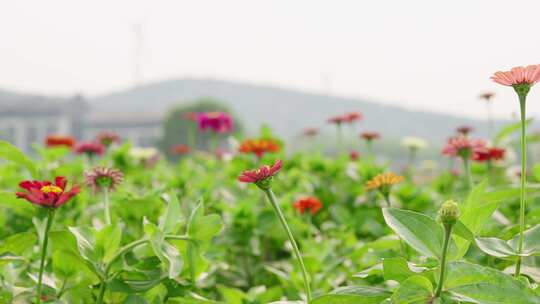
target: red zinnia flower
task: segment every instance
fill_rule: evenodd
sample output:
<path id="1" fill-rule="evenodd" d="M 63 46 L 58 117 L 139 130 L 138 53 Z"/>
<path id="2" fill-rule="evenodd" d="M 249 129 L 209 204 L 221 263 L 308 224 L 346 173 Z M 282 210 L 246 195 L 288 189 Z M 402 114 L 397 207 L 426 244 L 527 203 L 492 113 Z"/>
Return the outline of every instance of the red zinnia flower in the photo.
<path id="1" fill-rule="evenodd" d="M 466 136 L 473 131 L 473 128 L 469 126 L 461 126 L 457 128 L 456 127 L 456 132 L 465 136 Z"/>
<path id="2" fill-rule="evenodd" d="M 244 153 L 252 153 L 256 155 L 256 156 L 260 158 L 266 153 L 272 153 L 279 152 L 281 146 L 277 142 L 271 139 L 247 139 L 242 142 L 239 148 L 239 152 Z"/>
<path id="3" fill-rule="evenodd" d="M 258 183 L 269 179 L 279 172 L 282 167 L 282 160 L 278 160 L 271 166 L 266 165 L 254 170 L 247 170 L 243 172 L 238 178 L 239 182 L 252 183 Z"/>
<path id="4" fill-rule="evenodd" d="M 204 131 L 209 130 L 209 129 L 217 133 L 224 133 L 231 132 L 233 128 L 233 122 L 232 118 L 229 114 L 222 112 L 208 112 L 204 113 L 200 113 L 197 115 L 197 119 L 199 130 Z"/>
<path id="5" fill-rule="evenodd" d="M 55 182 L 54 184 L 49 181 L 23 181 L 18 185 L 26 191 L 24 192 L 17 192 L 16 194 L 17 198 L 21 198 L 25 199 L 31 203 L 44 207 L 58 208 L 79 193 L 80 189 L 76 184 L 68 191 L 66 191 L 67 181 L 64 177 L 55 177 Z"/>
<path id="6" fill-rule="evenodd" d="M 315 197 L 307 197 L 299 199 L 293 205 L 296 210 L 300 213 L 303 214 L 307 211 L 308 211 L 313 215 L 315 215 L 322 207 L 323 206 L 320 200 Z"/>
<path id="7" fill-rule="evenodd" d="M 479 162 L 492 161 L 500 160 L 504 159 L 505 155 L 505 149 L 496 147 L 489 147 L 491 148 L 477 149 L 474 153 L 473 158 L 474 160 Z"/>
<path id="8" fill-rule="evenodd" d="M 120 142 L 120 138 L 118 134 L 114 132 L 104 131 L 102 131 L 96 135 L 96 142 L 100 143 L 106 147 L 109 147 L 111 144 Z"/>
<path id="9" fill-rule="evenodd" d="M 310 137 L 318 135 L 319 131 L 319 129 L 315 128 L 307 128 L 303 130 L 303 135 L 307 137 Z"/>
<path id="10" fill-rule="evenodd" d="M 461 135 L 462 136 L 457 136 L 449 138 L 447 143 L 443 149 L 442 154 L 450 156 L 461 156 L 459 157 L 469 158 L 475 154 L 479 150 L 484 149 L 486 145 L 485 141 L 478 139 L 470 139 L 466 137 Z"/>
<path id="11" fill-rule="evenodd" d="M 105 146 L 100 143 L 91 141 L 87 141 L 89 142 L 81 142 L 77 144 L 75 148 L 75 152 L 78 154 L 85 154 L 89 156 L 99 155 L 103 155 L 105 151 Z"/>
<path id="12" fill-rule="evenodd" d="M 188 146 L 183 144 L 179 144 L 171 147 L 171 152 L 176 155 L 180 155 L 187 154 L 191 152 L 191 148 Z"/>
<path id="13" fill-rule="evenodd" d="M 366 131 L 367 132 L 362 132 L 360 135 L 360 137 L 367 141 L 370 141 L 381 138 L 380 137 L 380 134 L 378 132 Z"/>
<path id="14" fill-rule="evenodd" d="M 512 68 L 510 71 L 499 71 L 494 74 L 491 78 L 496 83 L 507 86 L 511 86 L 523 84 L 533 85 L 539 81 L 540 81 L 540 65 L 530 65 L 525 67 L 521 66 Z"/>
<path id="15" fill-rule="evenodd" d="M 86 185 L 92 188 L 95 193 L 104 188 L 110 191 L 114 190 L 123 180 L 124 176 L 122 172 L 118 170 L 113 168 L 100 167 L 96 167 L 91 170 L 84 173 Z"/>
<path id="16" fill-rule="evenodd" d="M 61 146 L 71 148 L 75 145 L 76 139 L 70 136 L 54 135 L 48 135 L 46 138 L 46 146 L 49 147 L 57 147 Z"/>
<path id="17" fill-rule="evenodd" d="M 358 159 L 360 155 L 359 152 L 355 151 L 351 151 L 350 154 L 350 159 L 353 161 L 359 160 Z"/>

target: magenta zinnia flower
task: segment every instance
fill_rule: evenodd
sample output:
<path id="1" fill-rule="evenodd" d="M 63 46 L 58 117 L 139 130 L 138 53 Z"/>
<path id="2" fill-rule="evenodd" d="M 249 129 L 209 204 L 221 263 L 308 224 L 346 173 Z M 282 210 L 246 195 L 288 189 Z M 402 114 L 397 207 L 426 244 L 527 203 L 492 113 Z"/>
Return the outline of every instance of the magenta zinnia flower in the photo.
<path id="1" fill-rule="evenodd" d="M 282 167 L 282 160 L 278 160 L 271 166 L 266 165 L 254 170 L 247 170 L 243 172 L 238 178 L 239 182 L 250 183 L 255 183 L 257 184 L 261 182 L 266 181 L 273 177 L 273 176 L 279 172 Z"/>
<path id="2" fill-rule="evenodd" d="M 540 65 L 530 65 L 525 67 L 521 66 L 512 68 L 510 71 L 498 71 L 490 78 L 497 83 L 507 86 L 513 86 L 521 84 L 527 84 L 532 86 L 540 80 Z"/>
<path id="3" fill-rule="evenodd" d="M 107 189 L 109 191 L 115 190 L 118 185 L 123 181 L 124 176 L 122 172 L 118 170 L 113 168 L 100 167 L 96 167 L 91 170 L 84 173 L 86 185 L 92 188 L 95 193 L 103 189 Z"/>
<path id="4" fill-rule="evenodd" d="M 57 176 L 54 183 L 47 181 L 31 181 L 27 180 L 20 183 L 19 186 L 25 190 L 25 192 L 17 192 L 16 194 L 17 198 L 25 199 L 31 203 L 39 206 L 51 208 L 58 208 L 67 202 L 72 198 L 79 193 L 80 189 L 76 184 L 70 190 L 66 191 L 67 181 L 64 177 Z"/>
<path id="5" fill-rule="evenodd" d="M 442 154 L 450 156 L 458 156 L 469 159 L 477 150 L 485 148 L 486 144 L 484 140 L 478 139 L 470 139 L 467 137 L 461 135 L 449 138 L 445 146 L 442 151 Z"/>
<path id="6" fill-rule="evenodd" d="M 217 133 L 227 133 L 232 131 L 233 127 L 233 122 L 232 118 L 229 114 L 222 112 L 206 112 L 204 113 L 199 113 L 197 116 L 197 120 L 198 126 L 201 131 L 211 130 Z"/>
<path id="7" fill-rule="evenodd" d="M 78 154 L 85 154 L 91 157 L 97 155 L 103 155 L 105 151 L 105 146 L 102 144 L 98 142 L 90 141 L 86 141 L 88 142 L 82 142 L 78 143 L 75 147 L 75 152 Z"/>

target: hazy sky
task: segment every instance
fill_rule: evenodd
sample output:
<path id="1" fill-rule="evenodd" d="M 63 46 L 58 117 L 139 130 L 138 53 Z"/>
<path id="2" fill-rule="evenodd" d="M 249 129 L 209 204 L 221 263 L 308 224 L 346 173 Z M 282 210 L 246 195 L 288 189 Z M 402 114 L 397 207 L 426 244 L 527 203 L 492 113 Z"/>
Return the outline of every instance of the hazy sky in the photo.
<path id="1" fill-rule="evenodd" d="M 92 96 L 129 87 L 134 84 L 134 24 L 142 23 L 143 45 L 140 58 L 143 83 L 182 77 L 211 77 L 349 96 L 366 98 L 419 110 L 432 110 L 484 118 L 486 108 L 476 97 L 484 90 L 492 90 L 498 93 L 493 109 L 497 116 L 507 118 L 519 108 L 512 88 L 500 87 L 490 82 L 489 77 L 494 71 L 520 65 L 540 63 L 540 37 L 538 24 L 540 1 L 474 0 L 431 1 L 425 0 L 366 1 L 362 0 L 276 0 L 268 1 L 246 0 L 141 1 L 93 0 L 6 1 L 0 3 L 0 88 L 28 92 L 69 95 L 78 92 Z M 540 84 L 530 95 L 528 108 L 532 115 L 540 114 Z"/>

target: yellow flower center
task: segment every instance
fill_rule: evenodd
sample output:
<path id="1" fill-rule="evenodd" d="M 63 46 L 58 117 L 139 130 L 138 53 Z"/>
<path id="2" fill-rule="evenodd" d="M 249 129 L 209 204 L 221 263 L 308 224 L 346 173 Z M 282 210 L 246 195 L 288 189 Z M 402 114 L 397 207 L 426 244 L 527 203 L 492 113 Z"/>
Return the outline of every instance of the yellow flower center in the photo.
<path id="1" fill-rule="evenodd" d="M 60 187 L 52 185 L 45 185 L 47 186 L 43 186 L 40 190 L 44 193 L 57 193 L 57 194 L 62 192 L 63 191 Z"/>

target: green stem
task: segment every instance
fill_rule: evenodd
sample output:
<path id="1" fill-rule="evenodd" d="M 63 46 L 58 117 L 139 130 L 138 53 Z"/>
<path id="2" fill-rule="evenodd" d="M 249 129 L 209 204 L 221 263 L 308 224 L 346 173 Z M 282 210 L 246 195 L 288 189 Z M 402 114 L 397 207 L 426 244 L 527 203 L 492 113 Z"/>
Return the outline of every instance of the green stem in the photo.
<path id="1" fill-rule="evenodd" d="M 451 235 L 452 225 L 444 225 L 445 227 L 445 235 L 442 254 L 440 275 L 437 288 L 435 295 L 435 297 L 440 297 L 441 295 L 444 282 L 445 273 L 446 265 L 446 260 L 447 252 Z"/>
<path id="2" fill-rule="evenodd" d="M 520 103 L 521 121 L 521 175 L 520 177 L 521 181 L 520 186 L 520 206 L 519 229 L 519 234 L 518 253 L 522 253 L 523 249 L 524 241 L 525 219 L 525 197 L 526 169 L 526 106 L 526 95 L 522 94 L 519 94 Z M 518 277 L 520 275 L 521 263 L 521 256 L 518 256 L 515 271 L 515 277 Z"/>
<path id="3" fill-rule="evenodd" d="M 336 125 L 337 129 L 337 151 L 338 157 L 343 151 L 343 132 L 341 124 L 338 124 Z"/>
<path id="4" fill-rule="evenodd" d="M 296 242 L 283 213 L 277 202 L 277 200 L 272 190 L 270 189 L 263 189 L 268 199 L 275 211 L 280 221 L 288 236 L 290 242 L 293 248 L 293 251 L 297 259 L 301 269 L 305 287 L 307 298 L 307 302 L 310 303 L 312 298 L 311 293 L 311 289 L 309 281 L 309 277 L 306 269 L 301 255 Z"/>
<path id="5" fill-rule="evenodd" d="M 41 303 L 42 285 L 43 274 L 48 244 L 48 235 L 54 218 L 55 210 L 56 209 L 50 208 L 47 214 L 47 220 L 45 230 L 43 237 L 42 246 L 40 265 L 38 277 L 37 294 L 37 298 L 36 303 L 39 304 Z"/>
<path id="6" fill-rule="evenodd" d="M 104 280 L 100 282 L 100 288 L 97 302 L 95 303 L 99 304 L 102 304 L 103 302 L 106 289 L 106 284 L 107 278 L 104 279 Z"/>
<path id="7" fill-rule="evenodd" d="M 105 216 L 106 225 L 111 225 L 112 221 L 111 219 L 110 206 L 109 200 L 108 189 L 107 187 L 101 187 L 102 189 L 103 196 L 103 200 Z"/>
<path id="8" fill-rule="evenodd" d="M 194 151 L 196 150 L 195 139 L 194 128 L 193 123 L 190 122 L 188 127 L 187 130 L 187 136 L 188 146 Z"/>
<path id="9" fill-rule="evenodd" d="M 464 171 L 467 187 L 470 189 L 468 190 L 472 190 L 473 186 L 472 174 L 471 169 L 470 161 L 468 157 L 462 157 L 464 169 L 465 173 Z"/>
<path id="10" fill-rule="evenodd" d="M 387 207 L 389 207 L 390 209 L 391 205 L 389 197 L 389 192 L 385 192 L 383 193 L 382 194 L 387 205 Z"/>

